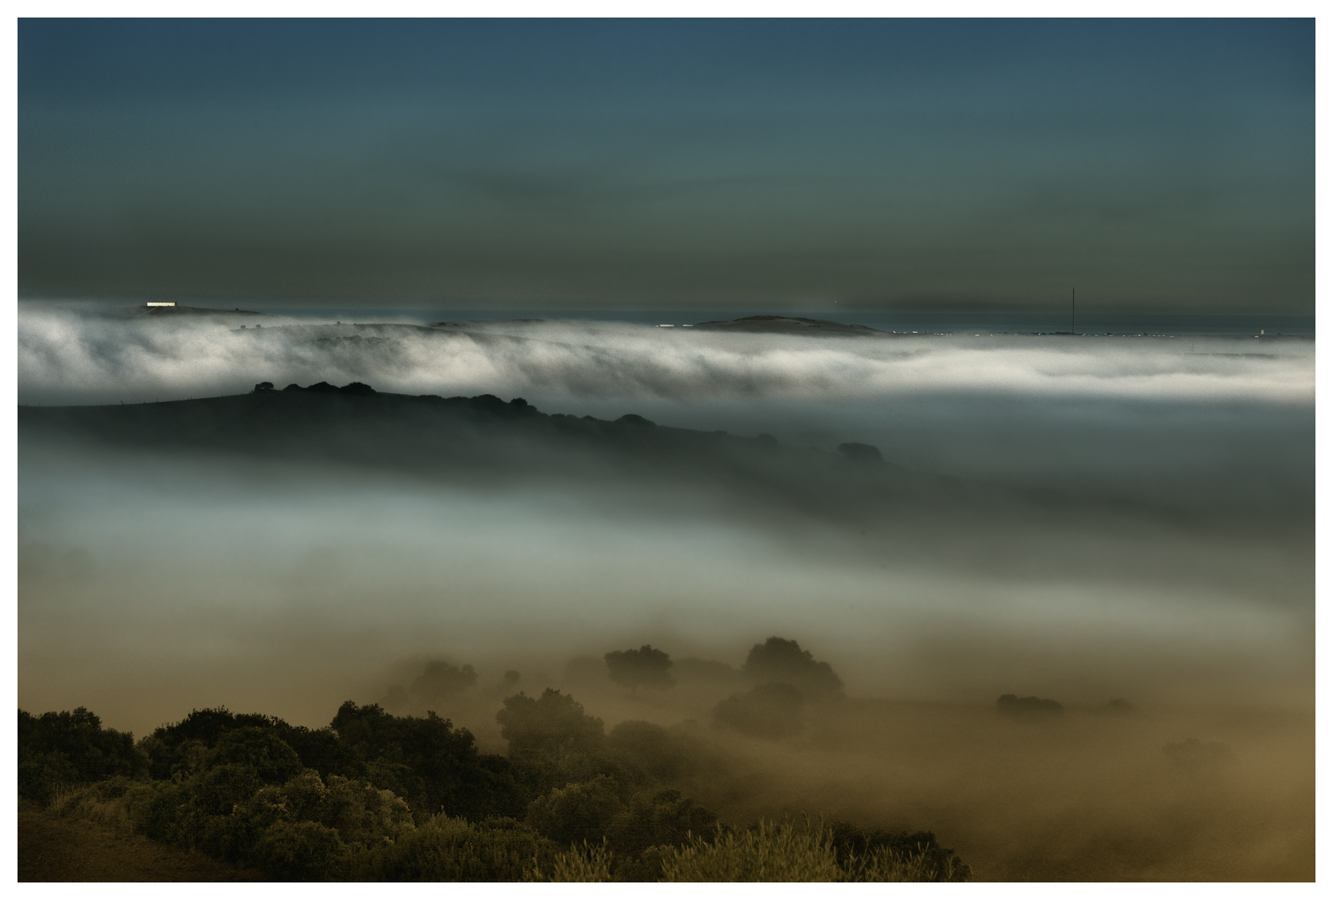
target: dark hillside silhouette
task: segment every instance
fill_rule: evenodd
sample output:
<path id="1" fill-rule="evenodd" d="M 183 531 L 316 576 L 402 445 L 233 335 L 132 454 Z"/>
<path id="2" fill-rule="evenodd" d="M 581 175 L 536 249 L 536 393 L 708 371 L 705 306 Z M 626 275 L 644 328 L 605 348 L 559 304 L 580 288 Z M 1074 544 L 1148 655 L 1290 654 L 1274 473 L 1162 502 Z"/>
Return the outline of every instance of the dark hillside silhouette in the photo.
<path id="1" fill-rule="evenodd" d="M 244 395 L 167 402 L 68 407 L 19 407 L 20 441 L 119 449 L 211 461 L 233 458 L 284 460 L 301 464 L 330 463 L 407 472 L 422 477 L 475 484 L 478 479 L 514 484 L 515 479 L 581 481 L 604 486 L 611 479 L 647 480 L 653 484 L 711 485 L 717 498 L 742 497 L 843 523 L 875 515 L 890 502 L 900 509 L 911 504 L 938 506 L 942 491 L 970 504 L 977 496 L 933 477 L 909 474 L 893 466 L 847 466 L 844 454 L 777 444 L 770 436 L 746 437 L 659 425 L 630 412 L 613 421 L 540 411 L 522 398 L 413 396 L 380 392 L 357 381 L 340 387 L 325 382 L 271 391 L 260 385 Z"/>
<path id="2" fill-rule="evenodd" d="M 708 321 L 696 324 L 694 328 L 701 330 L 782 334 L 791 335 L 845 336 L 889 336 L 889 334 L 866 326 L 840 323 L 828 320 L 778 315 L 754 315 L 726 321 Z"/>

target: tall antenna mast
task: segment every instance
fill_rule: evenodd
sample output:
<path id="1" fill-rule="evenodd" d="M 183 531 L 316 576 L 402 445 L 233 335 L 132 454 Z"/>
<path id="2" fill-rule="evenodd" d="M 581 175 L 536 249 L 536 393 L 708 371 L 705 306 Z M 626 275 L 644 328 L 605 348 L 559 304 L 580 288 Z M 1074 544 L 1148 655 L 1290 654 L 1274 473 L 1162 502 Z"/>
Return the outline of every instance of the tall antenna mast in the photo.
<path id="1" fill-rule="evenodd" d="M 1071 286 L 1071 334 L 1076 334 L 1075 325 L 1075 309 L 1076 289 Z"/>

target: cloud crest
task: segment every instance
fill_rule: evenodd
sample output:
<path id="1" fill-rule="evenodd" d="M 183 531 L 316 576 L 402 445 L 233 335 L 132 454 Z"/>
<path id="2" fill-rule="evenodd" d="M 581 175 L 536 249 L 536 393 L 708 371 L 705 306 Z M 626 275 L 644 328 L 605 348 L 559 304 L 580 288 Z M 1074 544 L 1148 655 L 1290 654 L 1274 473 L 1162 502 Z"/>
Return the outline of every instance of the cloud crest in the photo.
<path id="1" fill-rule="evenodd" d="M 968 334 L 871 339 L 724 334 L 608 323 L 497 323 L 440 331 L 408 325 L 356 326 L 277 320 L 259 328 L 197 321 L 119 320 L 28 305 L 19 312 L 18 368 L 21 403 L 89 403 L 170 399 L 240 392 L 265 379 L 276 384 L 365 381 L 384 391 L 408 393 L 531 395 L 546 397 L 684 400 L 901 398 L 934 394 L 993 395 L 1103 400 L 1312 404 L 1314 395 L 1313 342 L 1293 340 L 1268 341 L 1240 338 L 1052 337 Z"/>

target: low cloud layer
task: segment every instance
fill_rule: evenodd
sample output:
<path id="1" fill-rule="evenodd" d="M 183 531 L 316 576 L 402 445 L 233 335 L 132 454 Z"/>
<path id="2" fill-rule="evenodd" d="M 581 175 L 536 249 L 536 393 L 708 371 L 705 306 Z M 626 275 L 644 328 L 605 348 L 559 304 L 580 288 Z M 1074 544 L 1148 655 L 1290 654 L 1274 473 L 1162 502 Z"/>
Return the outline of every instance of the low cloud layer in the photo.
<path id="1" fill-rule="evenodd" d="M 93 707 L 113 725 L 142 731 L 193 707 L 221 703 L 319 725 L 340 700 L 373 701 L 401 660 L 442 657 L 475 664 L 486 681 L 513 667 L 557 680 L 567 658 L 652 641 L 682 655 L 730 660 L 772 632 L 800 638 L 836 664 L 853 694 L 985 703 L 1006 690 L 1092 704 L 1120 695 L 1145 703 L 1307 703 L 1313 687 L 1313 342 L 1290 340 L 952 335 L 858 340 L 723 334 L 600 323 L 493 323 L 440 332 L 405 323 L 376 327 L 253 319 L 234 323 L 136 320 L 27 308 L 20 313 L 19 382 L 23 402 L 71 404 L 195 397 L 247 391 L 257 382 L 363 381 L 389 392 L 523 396 L 546 411 L 614 418 L 632 411 L 664 424 L 749 435 L 768 432 L 790 447 L 830 450 L 845 440 L 872 443 L 917 486 L 913 501 L 805 512 L 799 466 L 770 480 L 767 494 L 643 477 L 535 481 L 336 468 L 268 460 L 194 461 L 21 438 L 19 480 L 20 698 L 26 709 Z"/>
<path id="2" fill-rule="evenodd" d="M 125 402 L 213 395 L 247 390 L 256 382 L 366 381 L 387 392 L 456 394 L 528 392 L 547 398 L 647 398 L 685 402 L 734 399 L 898 398 L 942 393 L 1079 399 L 1310 404 L 1313 400 L 1313 343 L 1230 338 L 993 336 L 977 334 L 860 339 L 718 333 L 604 323 L 486 323 L 441 330 L 402 325 L 377 327 L 258 318 L 251 320 L 121 319 L 29 306 L 20 310 L 18 350 L 20 401 L 34 403 Z"/>

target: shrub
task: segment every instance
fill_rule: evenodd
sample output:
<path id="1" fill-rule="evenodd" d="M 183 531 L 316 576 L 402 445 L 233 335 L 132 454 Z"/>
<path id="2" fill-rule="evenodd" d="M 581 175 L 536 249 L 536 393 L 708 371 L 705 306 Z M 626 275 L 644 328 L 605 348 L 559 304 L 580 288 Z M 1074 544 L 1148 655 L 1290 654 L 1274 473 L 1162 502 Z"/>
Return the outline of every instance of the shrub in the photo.
<path id="1" fill-rule="evenodd" d="M 370 784 L 330 775 L 320 803 L 313 808 L 319 821 L 337 830 L 342 840 L 347 844 L 360 843 L 369 847 L 392 841 L 413 828 L 412 815 L 406 803 L 390 791 L 377 789 Z M 299 790 L 304 786 L 298 783 L 291 786 Z"/>
<path id="2" fill-rule="evenodd" d="M 144 788 L 128 792 L 125 800 L 134 829 L 148 837 L 164 843 L 189 845 L 184 831 L 184 822 L 189 796 L 188 788 L 184 784 L 168 781 L 155 781 L 147 784 Z"/>
<path id="3" fill-rule="evenodd" d="M 135 749 L 132 735 L 101 727 L 100 718 L 82 706 L 71 712 L 48 712 L 36 717 L 19 709 L 17 735 L 18 789 L 20 794 L 40 802 L 50 802 L 59 786 L 92 782 L 118 775 L 133 776 L 147 772 L 147 760 Z"/>
<path id="4" fill-rule="evenodd" d="M 237 805 L 249 800 L 264 784 L 253 766 L 228 763 L 207 770 L 191 781 L 191 806 L 207 815 L 229 815 Z"/>
<path id="5" fill-rule="evenodd" d="M 535 863 L 525 873 L 524 881 L 576 882 L 608 882 L 612 880 L 611 872 L 613 857 L 605 842 L 593 846 L 584 841 L 577 846 L 556 854 L 547 868 Z"/>
<path id="6" fill-rule="evenodd" d="M 761 820 L 755 827 L 742 831 L 726 831 L 719 827 L 711 841 L 699 836 L 692 836 L 685 847 L 666 850 L 662 856 L 662 880 L 670 882 L 829 882 L 841 880 L 842 873 L 837 864 L 830 835 L 822 829 L 808 825 L 798 826 L 790 822 L 776 823 Z"/>
<path id="7" fill-rule="evenodd" d="M 160 727 L 140 742 L 139 749 L 148 759 L 148 772 L 153 778 L 164 779 L 179 775 L 185 778 L 209 763 L 209 753 L 216 748 L 223 736 L 237 729 L 251 729 L 252 736 L 257 731 L 276 733 L 280 738 L 294 730 L 280 719 L 260 714 L 234 714 L 223 707 L 193 711 L 180 722 Z"/>
<path id="8" fill-rule="evenodd" d="M 902 851 L 889 848 L 876 848 L 864 856 L 849 858 L 845 865 L 842 880 L 850 882 L 956 882 L 970 880 L 970 868 L 966 866 L 956 866 L 951 858 L 940 859 L 926 850 L 912 851 Z"/>
<path id="9" fill-rule="evenodd" d="M 695 805 L 693 800 L 682 797 L 679 791 L 668 789 L 655 792 L 643 792 L 635 796 L 624 810 L 616 816 L 606 834 L 611 848 L 620 856 L 636 857 L 651 847 L 679 845 L 688 842 L 690 834 L 701 834 L 711 831 L 716 825 L 716 816 L 707 810 Z"/>
<path id="10" fill-rule="evenodd" d="M 58 790 L 52 800 L 52 811 L 58 815 L 84 818 L 125 831 L 132 831 L 133 827 L 125 804 L 122 799 L 125 794 L 136 783 L 122 776 L 115 777 L 74 790 Z"/>
<path id="11" fill-rule="evenodd" d="M 265 873 L 276 880 L 302 881 L 338 880 L 347 861 L 347 851 L 336 830 L 315 822 L 307 821 L 278 821 L 265 830 L 255 846 L 253 860 Z"/>
<path id="12" fill-rule="evenodd" d="M 283 784 L 302 770 L 301 761 L 295 750 L 279 737 L 274 729 L 251 726 L 246 726 L 228 731 L 219 737 L 207 760 L 208 767 L 228 765 L 242 765 L 252 770 L 260 781 L 266 784 Z"/>
<path id="13" fill-rule="evenodd" d="M 393 716 L 374 704 L 362 707 L 348 701 L 339 710 L 331 725 L 347 752 L 360 763 L 363 776 L 378 788 L 390 790 L 405 799 L 421 823 L 440 810 L 478 820 L 491 815 L 522 815 L 527 800 L 514 778 L 509 762 L 500 756 L 479 754 L 472 734 L 465 729 L 455 729 L 450 721 L 430 712 L 425 717 Z"/>
<path id="14" fill-rule="evenodd" d="M 605 776 L 600 776 L 587 783 L 568 785 L 534 801 L 528 809 L 527 824 L 544 837 L 565 845 L 600 841 L 611 827 L 613 820 L 625 810 L 614 790 L 612 781 Z"/>
<path id="15" fill-rule="evenodd" d="M 746 831 L 728 831 L 719 826 L 712 841 L 693 835 L 684 847 L 665 850 L 662 854 L 662 880 L 731 882 L 786 881 L 813 882 L 852 881 L 964 881 L 970 879 L 970 869 L 948 850 L 940 850 L 930 834 L 930 841 L 911 849 L 895 843 L 913 836 L 900 835 L 856 853 L 845 849 L 838 850 L 837 830 L 811 824 L 761 822 Z"/>
<path id="16" fill-rule="evenodd" d="M 845 822 L 837 822 L 828 827 L 840 866 L 851 873 L 861 873 L 854 880 L 964 881 L 970 879 L 970 867 L 964 864 L 951 849 L 941 847 L 935 835 L 929 831 L 895 833 L 862 829 Z"/>
<path id="17" fill-rule="evenodd" d="M 356 864 L 353 878 L 381 881 L 450 881 L 507 882 L 524 880 L 525 870 L 549 864 L 556 851 L 555 846 L 513 819 L 488 819 L 478 825 L 441 815 L 390 844 L 382 845 L 363 855 Z"/>

